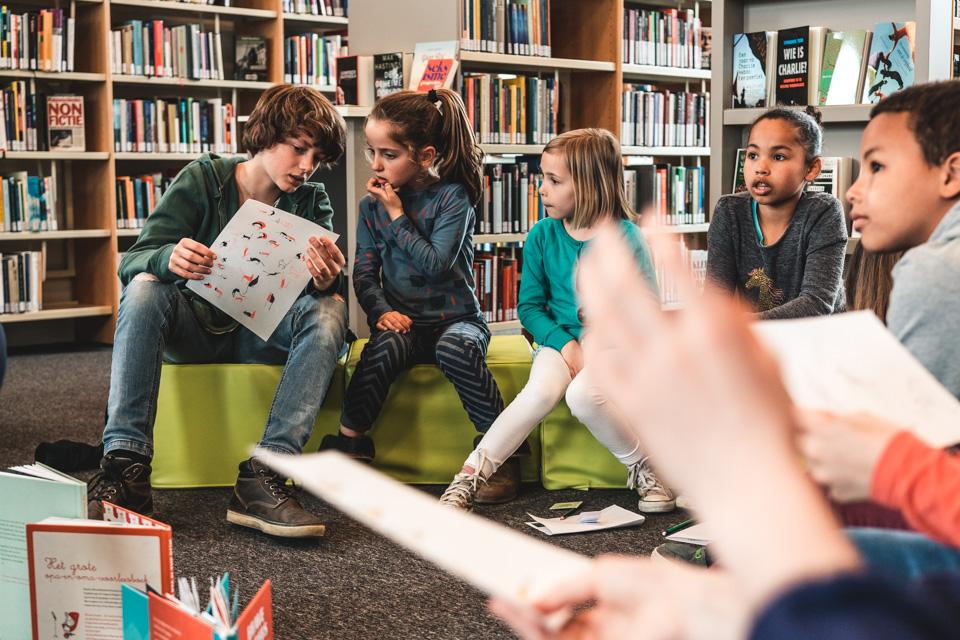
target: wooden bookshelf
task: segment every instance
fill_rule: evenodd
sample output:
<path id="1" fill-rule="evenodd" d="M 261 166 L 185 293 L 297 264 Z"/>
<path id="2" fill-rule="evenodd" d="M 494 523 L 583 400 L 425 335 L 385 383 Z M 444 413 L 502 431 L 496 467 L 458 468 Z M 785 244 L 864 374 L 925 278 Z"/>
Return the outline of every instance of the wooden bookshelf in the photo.
<path id="1" fill-rule="evenodd" d="M 711 77 L 711 69 L 690 69 L 675 67 L 667 67 L 647 65 L 623 64 L 622 69 L 624 80 L 641 79 L 672 81 L 709 81 Z"/>
<path id="2" fill-rule="evenodd" d="M 460 56 L 460 62 L 472 69 L 485 69 L 519 71 L 563 70 L 572 71 L 591 71 L 614 72 L 616 66 L 614 62 L 599 60 L 585 60 L 566 58 L 499 54 L 471 51 L 461 51 Z"/>
<path id="3" fill-rule="evenodd" d="M 36 312 L 0 314 L 0 323 L 7 324 L 38 321 L 67 320 L 69 319 L 111 316 L 114 312 L 113 307 L 109 305 L 79 305 L 74 307 L 46 309 Z"/>
<path id="4" fill-rule="evenodd" d="M 711 114 L 711 169 L 714 179 L 710 181 L 710 204 L 714 204 L 732 183 L 737 149 L 744 146 L 747 127 L 764 109 L 732 109 L 730 90 L 732 83 L 731 51 L 733 34 L 764 30 L 771 31 L 803 25 L 821 25 L 831 29 L 872 29 L 876 23 L 887 21 L 917 21 L 915 83 L 948 78 L 952 64 L 953 22 L 952 0 L 878 0 L 868 3 L 846 2 L 824 2 L 820 0 L 719 0 L 712 3 L 713 49 L 712 85 L 720 88 L 712 95 Z M 872 105 L 827 105 L 821 108 L 825 127 L 824 155 L 858 158 L 860 137 L 867 122 Z"/>
<path id="5" fill-rule="evenodd" d="M 102 73 L 62 72 L 48 72 L 27 70 L 5 69 L 0 69 L 0 78 L 21 79 L 30 79 L 30 78 L 64 82 L 104 82 L 106 79 L 106 75 Z"/>
<path id="6" fill-rule="evenodd" d="M 346 17 L 328 16 L 322 16 L 309 14 L 289 13 L 283 13 L 283 20 L 287 23 L 301 27 L 308 27 L 315 30 L 339 30 L 346 29 L 350 20 Z"/>
<path id="7" fill-rule="evenodd" d="M 0 242 L 9 241 L 39 241 L 96 238 L 108 238 L 112 235 L 109 229 L 75 229 L 60 231 L 0 232 Z"/>
<path id="8" fill-rule="evenodd" d="M 710 147 L 652 147 L 630 146 L 626 146 L 622 147 L 622 154 L 629 156 L 679 157 L 699 157 L 708 156 L 712 153 Z"/>
<path id="9" fill-rule="evenodd" d="M 158 77 L 121 74 L 112 74 L 112 81 L 117 84 L 174 86 L 179 87 L 228 89 L 261 91 L 274 86 L 277 82 L 261 81 L 223 80 L 197 80 L 175 77 Z"/>
<path id="10" fill-rule="evenodd" d="M 498 234 L 476 234 L 473 238 L 474 244 L 484 244 L 507 243 L 521 242 L 525 241 L 527 234 L 525 233 L 502 233 Z"/>
<path id="11" fill-rule="evenodd" d="M 278 14 L 276 10 L 270 9 L 265 9 L 199 4 L 191 2 L 179 2 L 159 0 L 110 0 L 111 5 L 119 7 L 132 7 L 138 9 L 146 9 L 155 12 L 181 14 L 185 13 L 211 16 L 220 15 L 251 20 L 269 20 L 276 19 Z"/>

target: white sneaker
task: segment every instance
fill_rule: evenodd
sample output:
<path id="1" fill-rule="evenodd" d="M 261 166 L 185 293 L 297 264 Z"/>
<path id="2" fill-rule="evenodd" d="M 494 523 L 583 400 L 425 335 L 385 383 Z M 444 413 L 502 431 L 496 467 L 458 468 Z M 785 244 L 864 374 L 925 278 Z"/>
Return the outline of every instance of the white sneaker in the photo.
<path id="1" fill-rule="evenodd" d="M 479 452 L 479 462 L 475 471 L 471 473 L 463 472 L 456 474 L 452 482 L 444 492 L 439 501 L 441 505 L 468 511 L 472 511 L 478 489 L 480 483 L 487 481 L 480 475 L 479 470 L 483 468 L 486 461 L 486 453 L 482 448 Z"/>
<path id="2" fill-rule="evenodd" d="M 689 499 L 685 494 L 681 494 L 676 496 L 676 506 L 681 509 L 690 510 L 691 508 L 691 504 Z"/>
<path id="3" fill-rule="evenodd" d="M 479 483 L 482 480 L 477 472 L 470 473 L 462 472 L 456 475 L 451 483 L 441 496 L 440 501 L 441 505 L 468 511 L 472 510 Z"/>
<path id="4" fill-rule="evenodd" d="M 661 483 L 648 463 L 648 458 L 644 458 L 639 462 L 628 466 L 628 476 L 627 487 L 636 490 L 639 497 L 638 506 L 639 511 L 643 513 L 665 513 L 675 510 L 676 502 L 672 493 Z"/>

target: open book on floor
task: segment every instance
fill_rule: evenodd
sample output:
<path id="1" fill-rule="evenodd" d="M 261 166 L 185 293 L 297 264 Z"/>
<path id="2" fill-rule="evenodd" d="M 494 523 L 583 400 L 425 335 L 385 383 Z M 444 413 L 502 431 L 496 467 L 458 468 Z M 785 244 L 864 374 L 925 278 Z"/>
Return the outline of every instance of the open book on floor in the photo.
<path id="1" fill-rule="evenodd" d="M 170 593 L 173 587 L 172 529 L 165 524 L 104 502 L 105 520 L 52 517 L 26 525 L 33 638 L 61 637 L 94 638 L 98 640 L 123 640 L 121 586 L 127 584 L 143 587 L 149 584 Z"/>
<path id="2" fill-rule="evenodd" d="M 871 311 L 861 311 L 813 318 L 756 322 L 752 326 L 755 333 L 778 358 L 786 387 L 796 405 L 802 408 L 826 410 L 842 414 L 862 412 L 871 413 L 903 426 L 932 447 L 946 447 L 960 442 L 960 402 L 895 338 Z"/>
<path id="3" fill-rule="evenodd" d="M 0 638 L 30 638 L 30 596 L 26 524 L 52 516 L 82 518 L 86 516 L 86 483 L 39 463 L 16 467 L 0 472 L 0 545 Z"/>
<path id="4" fill-rule="evenodd" d="M 535 539 L 473 514 L 439 505 L 437 498 L 402 484 L 337 452 L 329 452 L 298 456 L 285 456 L 258 449 L 254 454 L 266 464 L 365 525 L 486 593 L 527 608 L 540 596 L 556 585 L 575 579 L 589 567 L 590 559 Z M 566 614 L 543 622 L 550 627 L 566 620 Z"/>

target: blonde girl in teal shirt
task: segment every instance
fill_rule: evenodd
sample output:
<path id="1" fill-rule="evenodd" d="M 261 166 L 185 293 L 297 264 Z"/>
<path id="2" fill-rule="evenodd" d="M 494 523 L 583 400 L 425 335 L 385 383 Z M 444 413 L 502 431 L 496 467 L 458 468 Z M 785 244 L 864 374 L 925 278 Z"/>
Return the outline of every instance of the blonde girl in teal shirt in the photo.
<path id="1" fill-rule="evenodd" d="M 441 498 L 443 504 L 470 510 L 474 503 L 504 502 L 515 498 L 519 481 L 519 464 L 512 456 L 542 419 L 564 398 L 572 412 L 628 469 L 628 485 L 638 491 L 641 512 L 665 512 L 675 509 L 674 496 L 657 479 L 626 420 L 582 374 L 584 365 L 581 345 L 583 326 L 576 288 L 575 269 L 580 256 L 601 224 L 611 219 L 620 220 L 623 232 L 636 253 L 638 267 L 651 285 L 651 294 L 656 296 L 656 282 L 653 264 L 625 199 L 620 145 L 611 133 L 600 129 L 580 129 L 557 136 L 545 148 L 540 162 L 544 179 L 540 192 L 547 216 L 530 230 L 523 252 L 524 259 L 518 306 L 520 321 L 539 345 L 527 384 L 487 431 Z"/>

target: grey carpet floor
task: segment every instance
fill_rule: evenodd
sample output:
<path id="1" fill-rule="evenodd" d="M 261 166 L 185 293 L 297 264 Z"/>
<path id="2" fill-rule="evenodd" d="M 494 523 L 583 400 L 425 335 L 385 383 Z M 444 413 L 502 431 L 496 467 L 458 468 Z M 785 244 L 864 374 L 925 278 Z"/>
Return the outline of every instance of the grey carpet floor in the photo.
<path id="1" fill-rule="evenodd" d="M 282 541 L 227 524 L 224 517 L 230 489 L 155 491 L 155 516 L 173 526 L 176 575 L 203 578 L 229 570 L 241 591 L 241 598 L 252 595 L 263 579 L 271 578 L 277 639 L 370 638 L 478 639 L 511 637 L 510 633 L 486 612 L 484 595 L 391 543 L 317 499 L 305 496 L 303 504 L 322 516 L 328 526 L 327 536 L 315 541 Z M 94 442 L 99 440 L 109 383 L 110 350 L 104 347 L 53 352 L 49 350 L 19 353 L 10 358 L 5 384 L 0 394 L 0 468 L 31 461 L 37 443 L 64 438 Z M 639 528 L 546 539 L 525 525 L 526 512 L 548 516 L 547 508 L 556 501 L 586 499 L 591 509 L 617 504 L 635 511 L 635 497 L 631 491 L 549 491 L 530 483 L 515 502 L 478 510 L 480 514 L 523 533 L 588 556 L 609 553 L 649 554 L 661 539 L 661 529 L 684 518 L 683 512 L 651 517 Z M 443 487 L 425 487 L 426 491 L 438 496 Z M 86 480 L 90 473 L 76 475 Z"/>

